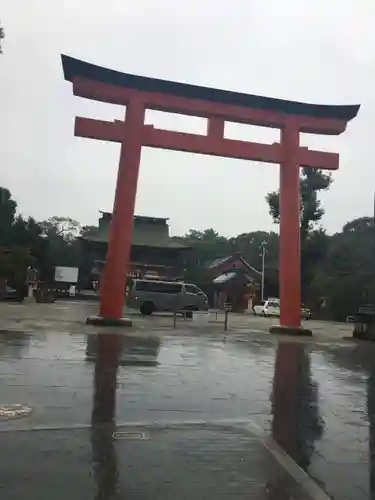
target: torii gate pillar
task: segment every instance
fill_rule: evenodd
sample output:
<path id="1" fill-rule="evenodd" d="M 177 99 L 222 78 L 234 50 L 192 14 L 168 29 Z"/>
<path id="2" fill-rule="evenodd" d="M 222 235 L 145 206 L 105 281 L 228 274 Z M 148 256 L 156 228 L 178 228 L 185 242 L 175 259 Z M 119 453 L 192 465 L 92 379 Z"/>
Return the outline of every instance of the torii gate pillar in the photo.
<path id="1" fill-rule="evenodd" d="M 287 327 L 299 328 L 301 324 L 301 313 L 300 309 L 301 295 L 301 271 L 300 248 L 300 194 L 298 157 L 299 145 L 299 128 L 293 123 L 287 125 L 281 132 L 281 144 L 283 160 L 280 166 L 280 231 L 279 254 L 279 291 L 282 304 L 280 308 L 280 325 Z"/>
<path id="2" fill-rule="evenodd" d="M 142 132 L 144 124 L 145 110 L 144 102 L 134 99 L 127 107 L 125 122 L 123 127 L 124 141 L 122 141 L 112 218 L 110 227 L 109 244 L 107 254 L 107 261 L 101 281 L 100 288 L 101 297 L 100 310 L 100 318 L 106 318 L 106 322 L 128 326 L 132 325 L 127 319 L 122 317 L 124 305 L 124 291 L 126 286 L 127 266 L 127 261 L 130 254 L 134 211 L 142 146 Z"/>

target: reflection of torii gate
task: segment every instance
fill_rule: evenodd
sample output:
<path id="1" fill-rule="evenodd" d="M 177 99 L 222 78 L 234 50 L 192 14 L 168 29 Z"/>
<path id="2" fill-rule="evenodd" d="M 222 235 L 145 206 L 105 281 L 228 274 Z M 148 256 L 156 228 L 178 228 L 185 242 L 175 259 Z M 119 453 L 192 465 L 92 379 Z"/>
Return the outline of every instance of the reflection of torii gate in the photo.
<path id="1" fill-rule="evenodd" d="M 121 324 L 128 257 L 130 252 L 133 216 L 142 146 L 275 163 L 280 163 L 280 273 L 281 327 L 300 332 L 300 204 L 299 167 L 304 166 L 334 170 L 338 168 L 339 159 L 337 154 L 311 150 L 299 146 L 299 132 L 330 135 L 340 135 L 346 128 L 348 121 L 356 116 L 359 106 L 321 106 L 256 96 L 125 74 L 83 62 L 66 56 L 62 56 L 65 79 L 72 82 L 74 95 L 94 100 L 126 106 L 125 120 L 110 122 L 76 117 L 75 136 L 122 143 L 107 258 L 101 289 L 100 319 L 104 324 L 113 319 Z M 147 109 L 190 115 L 207 118 L 207 135 L 201 135 L 162 130 L 144 124 Z M 281 130 L 281 141 L 271 145 L 224 138 L 225 121 L 277 128 Z"/>

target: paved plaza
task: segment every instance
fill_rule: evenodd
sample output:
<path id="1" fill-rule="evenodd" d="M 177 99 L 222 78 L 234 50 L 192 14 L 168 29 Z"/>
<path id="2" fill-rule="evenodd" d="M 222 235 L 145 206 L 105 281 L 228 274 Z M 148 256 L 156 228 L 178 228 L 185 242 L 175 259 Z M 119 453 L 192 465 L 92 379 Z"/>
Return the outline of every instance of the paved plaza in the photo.
<path id="1" fill-rule="evenodd" d="M 87 317 L 96 315 L 98 310 L 98 303 L 89 301 L 67 301 L 58 301 L 53 304 L 33 304 L 28 307 L 14 303 L 0 303 L 0 316 L 1 324 L 0 329 L 7 330 L 44 331 L 68 331 L 72 333 L 92 333 L 103 332 L 102 328 L 97 328 L 84 324 Z M 198 313 L 193 321 L 177 315 L 176 328 L 174 326 L 174 319 L 172 314 L 157 314 L 147 317 L 142 317 L 136 310 L 127 310 L 126 315 L 133 320 L 132 333 L 142 334 L 151 331 L 156 335 L 198 335 L 223 336 L 225 317 L 223 312 Z M 256 337 L 259 333 L 261 337 L 269 333 L 270 326 L 278 324 L 278 318 L 265 318 L 248 314 L 236 314 L 230 313 L 228 321 L 228 333 L 232 338 L 242 335 Z M 347 340 L 352 336 L 353 325 L 349 324 L 308 320 L 303 324 L 313 332 L 313 342 L 339 342 Z M 308 342 L 309 338 L 304 338 L 303 342 Z M 107 328 L 106 331 L 118 331 Z"/>
<path id="2" fill-rule="evenodd" d="M 190 321 L 178 318 L 175 326 L 170 314 L 144 318 L 131 311 L 134 327 L 124 331 L 84 325 L 85 318 L 96 311 L 97 303 L 58 302 L 54 304 L 0 304 L 0 439 L 2 454 L 0 473 L 0 495 L 2 500 L 62 498 L 83 499 L 249 498 L 275 500 L 303 500 L 312 499 L 359 500 L 373 498 L 375 491 L 375 471 L 372 461 L 375 439 L 375 348 L 372 344 L 354 342 L 351 338 L 351 326 L 310 321 L 313 337 L 306 339 L 274 336 L 267 332 L 272 320 L 230 314 L 229 329 L 225 333 L 222 315 Z M 137 363 L 128 353 L 138 353 Z"/>

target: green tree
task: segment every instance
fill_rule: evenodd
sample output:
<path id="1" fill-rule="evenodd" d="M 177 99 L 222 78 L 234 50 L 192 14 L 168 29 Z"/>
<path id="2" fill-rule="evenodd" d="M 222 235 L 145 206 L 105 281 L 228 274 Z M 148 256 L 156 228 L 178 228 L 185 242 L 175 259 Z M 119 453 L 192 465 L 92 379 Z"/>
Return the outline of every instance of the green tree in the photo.
<path id="1" fill-rule="evenodd" d="M 322 170 L 305 167 L 302 171 L 300 179 L 300 187 L 301 233 L 301 241 L 307 238 L 309 232 L 317 228 L 317 224 L 322 218 L 325 212 L 318 197 L 319 192 L 328 190 L 332 182 L 331 175 L 324 174 Z M 280 195 L 279 191 L 269 192 L 266 198 L 269 207 L 269 211 L 272 218 L 275 223 L 279 223 L 280 217 Z"/>
<path id="2" fill-rule="evenodd" d="M 186 279 L 193 282 L 200 283 L 205 280 L 205 276 L 207 271 L 207 264 L 216 258 L 224 257 L 230 254 L 230 245 L 228 239 L 218 234 L 214 229 L 210 228 L 203 231 L 199 231 L 192 229 L 184 236 L 180 237 L 175 237 L 174 240 L 192 248 L 188 255 L 186 265 Z"/>
<path id="3" fill-rule="evenodd" d="M 10 191 L 4 187 L 0 187 L 0 279 L 7 279 L 12 274 L 13 270 L 12 241 L 12 232 L 17 206 L 16 202 L 12 198 Z"/>
<path id="4" fill-rule="evenodd" d="M 43 281 L 50 282 L 53 276 L 53 268 L 51 260 L 50 248 L 48 238 L 43 232 L 41 225 L 32 218 L 30 217 L 26 219 L 20 215 L 16 217 L 13 225 L 12 240 L 13 244 L 26 249 L 33 260 L 33 264 L 27 264 L 37 268 Z"/>
<path id="5" fill-rule="evenodd" d="M 47 237 L 60 237 L 67 241 L 70 241 L 77 237 L 80 231 L 80 226 L 79 222 L 69 217 L 65 217 L 53 216 L 46 220 L 41 223 L 41 226 L 44 232 Z"/>
<path id="6" fill-rule="evenodd" d="M 62 217 L 54 216 L 40 223 L 45 241 L 44 251 L 48 260 L 48 265 L 46 271 L 48 280 L 53 280 L 54 266 L 64 266 L 79 267 L 83 258 L 81 246 L 80 242 L 77 238 L 80 232 L 80 224 L 75 220 L 69 217 Z"/>
<path id="7" fill-rule="evenodd" d="M 327 254 L 311 284 L 312 294 L 319 300 L 323 302 L 324 309 L 331 318 L 338 320 L 345 320 L 346 316 L 353 314 L 361 304 L 373 302 L 374 282 L 374 226 L 372 217 L 362 217 L 346 223 L 341 232 L 330 237 Z"/>
<path id="8" fill-rule="evenodd" d="M 27 267 L 35 265 L 37 261 L 34 250 L 36 246 L 36 241 L 39 239 L 40 229 L 37 223 L 32 219 L 24 220 L 20 215 L 15 218 L 15 210 L 16 204 L 11 198 L 9 191 L 6 194 L 3 198 L 6 202 L 1 214 L 0 219 L 3 222 L 0 234 L 2 238 L 2 244 L 0 247 L 0 277 L 8 280 L 18 285 L 24 282 Z"/>
<path id="9" fill-rule="evenodd" d="M 273 232 L 257 231 L 249 233 L 244 233 L 232 238 L 227 238 L 219 234 L 213 228 L 203 231 L 199 231 L 191 229 L 185 236 L 173 238 L 177 241 L 192 248 L 188 255 L 186 279 L 186 280 L 201 284 L 211 277 L 207 267 L 214 259 L 226 257 L 238 253 L 242 255 L 249 264 L 258 270 L 261 270 L 261 243 L 265 241 L 267 251 L 265 271 L 266 280 L 274 294 L 277 293 L 278 285 L 278 244 L 279 238 L 277 234 Z"/>
<path id="10" fill-rule="evenodd" d="M 8 245 L 11 243 L 12 235 L 12 227 L 14 220 L 17 208 L 17 204 L 12 198 L 10 191 L 4 187 L 0 187 L 0 245 Z"/>
<path id="11" fill-rule="evenodd" d="M 14 220 L 12 227 L 12 243 L 21 246 L 25 246 L 31 248 L 36 248 L 40 242 L 40 238 L 42 234 L 42 229 L 40 225 L 31 217 L 27 219 L 23 218 L 20 214 Z"/>
<path id="12" fill-rule="evenodd" d="M 273 232 L 255 231 L 256 232 L 244 233 L 230 239 L 231 244 L 233 249 L 231 253 L 237 252 L 241 254 L 249 264 L 261 272 L 262 266 L 262 252 L 261 247 L 264 241 L 266 250 L 265 263 L 265 279 L 269 295 L 278 295 L 278 257 L 279 237 L 277 233 Z"/>
<path id="13" fill-rule="evenodd" d="M 323 229 L 319 227 L 319 223 L 325 212 L 321 202 L 318 197 L 320 192 L 328 190 L 332 182 L 331 175 L 324 174 L 322 170 L 305 167 L 302 170 L 300 180 L 300 213 L 301 247 L 301 270 L 302 292 L 303 297 L 308 298 L 309 294 L 309 286 L 314 277 L 317 267 L 323 258 L 328 246 L 328 237 Z M 275 223 L 279 223 L 280 217 L 280 194 L 278 190 L 267 194 L 266 198 L 269 208 L 270 215 Z"/>
<path id="14" fill-rule="evenodd" d="M 262 265 L 261 256 L 261 246 L 264 241 L 266 248 L 266 268 L 275 270 L 278 266 L 278 249 L 279 237 L 277 233 L 273 232 L 255 231 L 256 232 L 244 233 L 230 239 L 230 242 L 233 249 L 231 253 L 237 252 L 241 254 L 246 260 L 250 264 L 257 269 L 260 270 Z"/>
<path id="15" fill-rule="evenodd" d="M 85 225 L 81 227 L 80 232 L 80 236 L 85 237 L 93 236 L 94 235 L 98 234 L 98 228 L 97 226 L 89 225 Z"/>
<path id="16" fill-rule="evenodd" d="M 3 28 L 2 28 L 0 24 L 0 54 L 2 54 L 3 53 L 2 48 L 2 42 L 5 37 L 5 33 Z"/>

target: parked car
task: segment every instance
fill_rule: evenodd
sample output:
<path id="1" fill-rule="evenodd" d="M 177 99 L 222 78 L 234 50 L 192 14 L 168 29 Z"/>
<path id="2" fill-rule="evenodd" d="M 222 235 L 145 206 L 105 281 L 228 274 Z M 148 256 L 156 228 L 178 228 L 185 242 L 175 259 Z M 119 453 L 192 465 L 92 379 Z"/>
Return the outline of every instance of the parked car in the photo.
<path id="1" fill-rule="evenodd" d="M 21 301 L 19 292 L 14 288 L 10 287 L 11 286 L 6 285 L 5 290 L 5 294 L 3 295 L 2 300 L 9 301 Z"/>
<path id="2" fill-rule="evenodd" d="M 310 309 L 303 306 L 302 304 L 301 311 L 301 318 L 305 320 L 307 320 L 311 318 L 312 314 Z"/>
<path id="3" fill-rule="evenodd" d="M 255 316 L 258 315 L 263 315 L 263 309 L 266 301 L 263 300 L 258 303 L 260 304 L 253 305 L 252 309 Z"/>
<path id="4" fill-rule="evenodd" d="M 167 311 L 171 312 L 178 311 L 189 311 L 191 317 L 194 311 L 208 310 L 208 299 L 206 294 L 200 289 L 192 284 L 180 282 L 174 282 L 140 279 L 135 280 L 129 294 L 127 301 L 128 306 L 134 308 L 139 309 L 142 315 L 149 315 L 157 311 Z"/>
<path id="5" fill-rule="evenodd" d="M 280 302 L 277 300 L 266 300 L 268 301 L 263 301 L 259 304 L 254 306 L 253 309 L 254 315 L 267 316 L 273 316 L 277 317 L 280 316 Z M 301 318 L 307 320 L 311 318 L 311 309 L 305 308 L 302 304 L 301 311 Z"/>
<path id="6" fill-rule="evenodd" d="M 267 316 L 280 316 L 280 303 L 277 301 L 267 300 L 265 301 L 261 301 L 261 303 L 257 305 L 256 304 L 253 308 L 254 315 Z"/>

